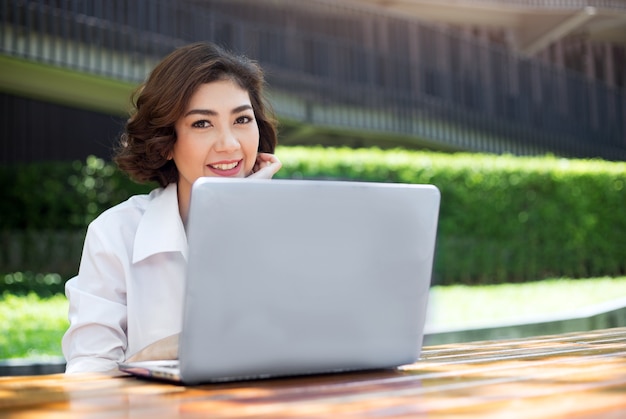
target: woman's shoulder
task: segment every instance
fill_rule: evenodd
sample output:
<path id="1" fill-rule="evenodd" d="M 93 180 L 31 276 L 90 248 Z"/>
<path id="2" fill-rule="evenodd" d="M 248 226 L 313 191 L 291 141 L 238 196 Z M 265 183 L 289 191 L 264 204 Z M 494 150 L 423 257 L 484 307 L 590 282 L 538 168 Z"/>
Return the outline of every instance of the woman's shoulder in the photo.
<path id="1" fill-rule="evenodd" d="M 131 212 L 144 212 L 149 203 L 153 200 L 155 196 L 159 195 L 162 190 L 162 188 L 152 190 L 149 194 L 134 195 L 114 206 L 109 208 L 101 213 L 96 219 L 105 218 Z"/>
<path id="2" fill-rule="evenodd" d="M 114 224 L 121 223 L 127 225 L 137 225 L 143 215 L 152 204 L 160 200 L 169 188 L 158 188 L 153 190 L 148 194 L 143 194 L 131 196 L 126 200 L 104 211 L 90 223 L 90 229 L 101 227 L 109 228 Z"/>

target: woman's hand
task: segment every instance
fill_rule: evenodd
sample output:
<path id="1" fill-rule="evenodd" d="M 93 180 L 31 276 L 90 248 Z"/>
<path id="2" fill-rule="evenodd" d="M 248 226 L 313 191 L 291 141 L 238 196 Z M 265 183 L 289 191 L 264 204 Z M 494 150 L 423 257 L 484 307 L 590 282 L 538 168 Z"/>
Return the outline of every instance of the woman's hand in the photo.
<path id="1" fill-rule="evenodd" d="M 178 359 L 178 350 L 179 334 L 175 334 L 157 341 L 147 346 L 129 358 L 128 358 L 126 362 L 131 362 L 155 360 L 173 360 Z"/>
<path id="2" fill-rule="evenodd" d="M 248 177 L 250 178 L 263 179 L 271 179 L 274 174 L 282 167 L 282 164 L 278 158 L 274 155 L 269 153 L 263 153 L 259 152 L 254 166 L 252 172 Z"/>

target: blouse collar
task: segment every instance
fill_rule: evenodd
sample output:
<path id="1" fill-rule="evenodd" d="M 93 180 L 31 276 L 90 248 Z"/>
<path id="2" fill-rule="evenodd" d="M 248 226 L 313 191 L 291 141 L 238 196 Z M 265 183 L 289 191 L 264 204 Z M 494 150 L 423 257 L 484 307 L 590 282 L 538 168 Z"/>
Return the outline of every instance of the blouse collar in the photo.
<path id="1" fill-rule="evenodd" d="M 133 253 L 133 263 L 136 263 L 148 257 L 159 253 L 170 252 L 180 252 L 187 260 L 188 248 L 185 230 L 179 212 L 176 183 L 171 183 L 167 186 L 153 191 L 149 194 L 150 199 L 138 226 L 135 238 Z"/>

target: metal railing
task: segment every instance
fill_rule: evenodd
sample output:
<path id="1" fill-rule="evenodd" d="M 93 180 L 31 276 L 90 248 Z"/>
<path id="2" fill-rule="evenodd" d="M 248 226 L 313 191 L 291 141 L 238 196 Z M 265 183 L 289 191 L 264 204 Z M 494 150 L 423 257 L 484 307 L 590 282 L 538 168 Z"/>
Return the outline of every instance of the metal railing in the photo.
<path id="1" fill-rule="evenodd" d="M 607 9 L 626 10 L 626 0 L 472 0 L 472 3 L 481 4 L 487 4 L 491 5 L 498 4 L 522 7 L 530 7 L 538 9 L 544 9 L 555 8 L 571 10 L 581 9 L 587 7 L 593 7 Z"/>
<path id="2" fill-rule="evenodd" d="M 360 130 L 364 129 L 418 137 L 457 148 L 500 153 L 531 154 L 550 152 L 568 156 L 626 160 L 626 96 L 623 90 L 590 80 L 581 75 L 469 39 L 453 30 L 445 30 L 420 23 L 317 2 L 210 1 L 110 0 L 14 0 L 1 2 L 0 11 L 0 52 L 6 54 L 134 82 L 141 82 L 156 60 L 177 46 L 197 40 L 210 40 L 256 59 L 266 68 L 271 90 L 291 95 L 287 105 L 275 104 L 278 113 L 310 123 Z"/>

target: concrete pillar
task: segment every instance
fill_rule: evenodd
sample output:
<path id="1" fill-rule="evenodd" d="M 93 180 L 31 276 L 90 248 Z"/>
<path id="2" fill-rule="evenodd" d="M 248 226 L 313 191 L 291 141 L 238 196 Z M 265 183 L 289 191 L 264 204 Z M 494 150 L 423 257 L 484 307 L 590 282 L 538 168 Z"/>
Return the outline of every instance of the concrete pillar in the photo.
<path id="1" fill-rule="evenodd" d="M 390 44 L 389 29 L 389 17 L 380 17 L 377 21 L 377 51 L 382 59 L 377 61 L 378 70 L 382 78 L 381 80 L 384 86 L 388 87 L 393 85 L 393 80 L 391 80 L 393 76 L 391 71 L 391 62 L 386 58 L 390 57 L 389 52 L 395 50 L 394 46 Z"/>
<path id="2" fill-rule="evenodd" d="M 594 59 L 593 46 L 592 44 L 587 38 L 584 42 L 584 46 L 585 68 L 585 73 L 587 77 L 591 80 L 595 80 L 596 76 Z"/>
<path id="3" fill-rule="evenodd" d="M 606 41 L 603 45 L 604 52 L 603 50 L 604 63 L 605 77 L 606 83 L 613 87 L 617 86 L 616 85 L 615 63 L 614 56 L 614 50 L 611 44 Z"/>
<path id="4" fill-rule="evenodd" d="M 481 27 L 477 28 L 479 43 L 481 51 L 477 68 L 479 72 L 479 78 L 481 86 L 484 90 L 483 98 L 484 110 L 489 114 L 493 114 L 494 110 L 494 99 L 491 54 L 491 49 L 489 43 L 489 36 L 487 30 Z"/>
<path id="5" fill-rule="evenodd" d="M 446 81 L 444 85 L 440 86 L 443 90 L 443 97 L 447 98 L 451 98 L 451 87 L 449 82 L 452 69 L 451 70 L 450 60 L 449 35 L 444 31 L 440 30 L 436 32 L 436 50 L 437 54 L 435 58 L 437 63 L 437 69 L 439 74 L 443 76 L 440 80 L 442 79 Z"/>
<path id="6" fill-rule="evenodd" d="M 615 59 L 614 57 L 615 51 L 613 47 L 610 43 L 606 42 L 602 46 L 603 51 L 604 71 L 604 78 L 606 83 L 613 88 L 616 88 L 616 74 Z M 608 115 L 611 119 L 615 118 L 616 114 L 616 109 L 614 101 L 609 100 L 607 104 L 608 106 Z"/>
<path id="7" fill-rule="evenodd" d="M 563 113 L 567 112 L 568 94 L 567 89 L 567 85 L 563 77 L 558 77 L 557 93 L 558 97 L 557 104 L 559 111 Z M 563 39 L 559 39 L 553 44 L 554 52 L 554 64 L 561 70 L 565 70 L 564 50 Z"/>
<path id="8" fill-rule="evenodd" d="M 370 16 L 364 17 L 362 22 L 363 34 L 363 43 L 367 52 L 366 75 L 367 81 L 372 85 L 375 81 L 376 58 L 378 49 L 376 42 L 376 20 Z"/>
<path id="9" fill-rule="evenodd" d="M 424 68 L 421 59 L 421 52 L 418 25 L 413 24 L 409 26 L 409 37 L 408 41 L 409 49 L 408 53 L 409 57 L 411 80 L 411 86 L 412 90 L 415 94 L 419 94 L 423 90 L 421 85 L 422 75 Z"/>
<path id="10" fill-rule="evenodd" d="M 592 81 L 597 81 L 594 49 L 593 45 L 589 39 L 584 40 L 585 49 L 584 47 L 585 57 L 585 73 L 588 79 Z M 588 87 L 589 103 L 588 102 L 589 116 L 589 120 L 592 126 L 596 127 L 598 123 L 597 112 L 597 101 L 595 89 Z"/>

